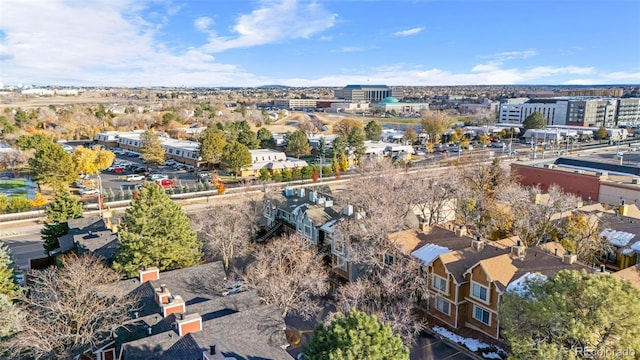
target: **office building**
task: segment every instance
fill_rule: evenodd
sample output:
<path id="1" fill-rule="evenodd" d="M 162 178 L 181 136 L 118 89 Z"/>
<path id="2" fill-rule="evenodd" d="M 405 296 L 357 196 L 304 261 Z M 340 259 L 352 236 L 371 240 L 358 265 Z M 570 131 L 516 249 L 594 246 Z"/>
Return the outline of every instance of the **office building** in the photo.
<path id="1" fill-rule="evenodd" d="M 342 89 L 335 90 L 334 96 L 339 99 L 343 99 L 356 102 L 360 101 L 369 102 L 379 102 L 386 98 L 391 97 L 402 100 L 403 96 L 403 91 L 399 88 L 392 88 L 385 85 L 348 85 Z"/>

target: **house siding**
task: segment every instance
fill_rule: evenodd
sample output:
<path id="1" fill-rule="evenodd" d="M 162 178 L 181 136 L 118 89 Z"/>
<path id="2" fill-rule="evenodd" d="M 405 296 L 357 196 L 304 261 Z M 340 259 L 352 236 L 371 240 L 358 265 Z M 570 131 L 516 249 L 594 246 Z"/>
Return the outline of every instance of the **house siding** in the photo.
<path id="1" fill-rule="evenodd" d="M 497 290 L 495 283 L 489 279 L 482 266 L 478 265 L 471 269 L 469 277 L 469 281 L 466 286 L 468 293 L 466 297 L 469 303 L 467 309 L 466 326 L 480 331 L 494 338 L 498 338 L 498 326 L 497 311 L 500 293 Z M 476 298 L 472 297 L 472 287 L 474 282 L 487 287 L 488 303 Z M 489 325 L 475 319 L 474 316 L 476 306 L 479 306 L 490 313 Z"/>

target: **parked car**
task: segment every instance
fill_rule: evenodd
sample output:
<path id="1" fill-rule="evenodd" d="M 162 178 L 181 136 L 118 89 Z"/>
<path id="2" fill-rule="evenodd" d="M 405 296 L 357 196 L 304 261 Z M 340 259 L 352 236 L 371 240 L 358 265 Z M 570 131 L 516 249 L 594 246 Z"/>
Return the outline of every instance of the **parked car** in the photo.
<path id="1" fill-rule="evenodd" d="M 163 174 L 159 174 L 155 173 L 157 174 L 151 174 L 149 177 L 150 180 L 155 181 L 164 179 L 168 179 L 168 175 Z"/>
<path id="2" fill-rule="evenodd" d="M 143 175 L 135 174 L 131 174 L 133 175 L 129 175 L 126 177 L 126 181 L 129 182 L 141 181 L 145 179 L 145 176 Z"/>
<path id="3" fill-rule="evenodd" d="M 135 174 L 140 174 L 145 173 L 149 170 L 148 169 L 144 167 L 138 166 L 133 168 L 132 171 Z"/>
<path id="4" fill-rule="evenodd" d="M 165 167 L 166 166 L 171 166 L 175 164 L 176 163 L 175 160 L 171 159 L 169 159 L 164 162 Z"/>
<path id="5" fill-rule="evenodd" d="M 87 187 L 80 189 L 79 192 L 80 195 L 85 195 L 98 194 L 101 192 L 96 188 L 85 188 Z"/>
<path id="6" fill-rule="evenodd" d="M 115 173 L 122 173 L 126 170 L 122 167 L 116 167 L 114 168 L 113 168 L 112 172 Z"/>
<path id="7" fill-rule="evenodd" d="M 159 186 L 165 187 L 170 186 L 174 184 L 174 181 L 170 179 L 158 179 L 160 180 L 156 180 L 156 184 L 161 185 Z"/>
<path id="8" fill-rule="evenodd" d="M 84 186 L 84 181 L 82 180 L 79 180 L 75 181 L 72 185 L 72 187 L 79 188 L 83 188 Z"/>
<path id="9" fill-rule="evenodd" d="M 504 148 L 505 146 L 506 145 L 502 142 L 494 142 L 490 143 L 489 147 L 494 148 Z"/>

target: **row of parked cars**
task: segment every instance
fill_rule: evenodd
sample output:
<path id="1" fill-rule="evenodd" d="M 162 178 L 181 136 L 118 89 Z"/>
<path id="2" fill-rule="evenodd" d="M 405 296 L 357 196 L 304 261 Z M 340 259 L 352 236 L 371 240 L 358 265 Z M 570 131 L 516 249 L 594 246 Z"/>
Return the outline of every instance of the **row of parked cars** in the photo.
<path id="1" fill-rule="evenodd" d="M 163 165 L 172 167 L 175 170 L 185 170 L 191 172 L 196 170 L 195 166 L 179 163 L 172 159 L 170 159 L 165 161 Z"/>

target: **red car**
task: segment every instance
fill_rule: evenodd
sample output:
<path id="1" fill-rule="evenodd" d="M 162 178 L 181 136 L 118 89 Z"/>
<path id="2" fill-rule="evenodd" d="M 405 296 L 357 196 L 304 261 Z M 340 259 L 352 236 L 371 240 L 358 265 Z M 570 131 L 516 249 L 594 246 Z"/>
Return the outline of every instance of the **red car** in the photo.
<path id="1" fill-rule="evenodd" d="M 113 169 L 113 172 L 116 173 L 122 173 L 124 172 L 124 168 L 117 167 Z"/>
<path id="2" fill-rule="evenodd" d="M 174 184 L 174 181 L 170 179 L 159 179 L 161 180 L 157 180 L 156 183 L 157 184 L 163 187 L 166 187 Z"/>

